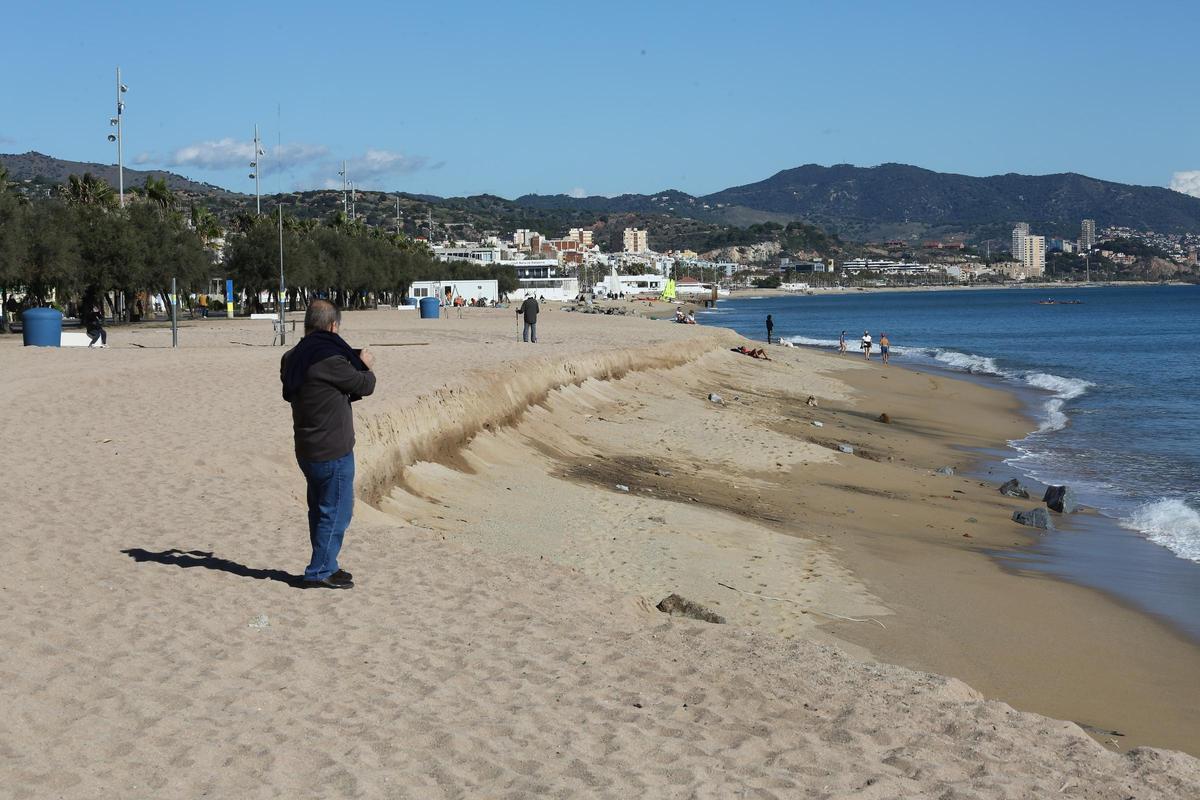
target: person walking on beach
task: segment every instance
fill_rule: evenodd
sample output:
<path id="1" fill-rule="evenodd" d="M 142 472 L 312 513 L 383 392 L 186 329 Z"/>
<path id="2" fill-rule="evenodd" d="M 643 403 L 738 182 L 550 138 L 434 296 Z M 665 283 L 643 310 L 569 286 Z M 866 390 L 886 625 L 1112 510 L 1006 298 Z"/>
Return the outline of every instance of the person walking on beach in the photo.
<path id="1" fill-rule="evenodd" d="M 536 329 L 537 321 L 537 317 L 540 310 L 539 305 L 532 295 L 529 295 L 517 310 L 517 315 L 523 315 L 524 319 L 523 336 L 523 341 L 528 342 L 537 343 L 537 334 Z"/>
<path id="2" fill-rule="evenodd" d="M 768 313 L 766 320 L 767 340 L 767 344 L 772 344 L 772 337 L 774 326 L 772 315 Z"/>
<path id="3" fill-rule="evenodd" d="M 879 341 L 882 363 L 886 366 L 889 362 L 890 341 L 889 340 L 886 333 L 882 333 Z"/>
<path id="4" fill-rule="evenodd" d="M 308 520 L 312 555 L 301 584 L 305 588 L 352 589 L 352 575 L 339 567 L 338 558 L 353 510 L 355 465 L 353 450 L 355 442 L 351 403 L 373 393 L 376 385 L 373 355 L 366 349 L 355 351 L 339 335 L 341 313 L 329 300 L 313 300 L 304 316 L 305 336 L 282 357 L 280 371 L 283 399 L 291 404 L 296 458 L 307 483 Z"/>
<path id="5" fill-rule="evenodd" d="M 839 342 L 839 354 L 843 354 L 847 352 L 846 335 L 846 331 L 842 330 Z"/>
<path id="6" fill-rule="evenodd" d="M 872 338 L 869 333 L 869 331 L 864 331 L 861 341 L 861 349 L 863 350 L 866 360 L 870 361 L 870 354 L 872 346 Z"/>
<path id="7" fill-rule="evenodd" d="M 103 348 L 107 348 L 107 335 L 104 325 L 104 315 L 99 305 L 92 307 L 86 323 L 86 332 L 90 339 L 88 347 L 92 347 L 96 345 L 97 340 L 101 341 L 99 347 Z"/>

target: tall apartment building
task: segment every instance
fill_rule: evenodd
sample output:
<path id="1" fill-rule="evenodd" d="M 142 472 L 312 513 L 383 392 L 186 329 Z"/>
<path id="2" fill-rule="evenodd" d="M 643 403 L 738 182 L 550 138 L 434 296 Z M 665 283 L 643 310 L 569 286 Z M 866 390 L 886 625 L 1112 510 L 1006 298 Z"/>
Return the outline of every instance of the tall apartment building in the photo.
<path id="1" fill-rule="evenodd" d="M 623 246 L 624 252 L 631 253 L 641 253 L 649 251 L 647 231 L 639 228 L 625 228 L 623 234 Z"/>
<path id="2" fill-rule="evenodd" d="M 1082 222 L 1080 245 L 1085 252 L 1090 250 L 1096 245 L 1096 238 L 1095 221 L 1092 219 L 1084 219 Z"/>
<path id="3" fill-rule="evenodd" d="M 1042 277 L 1045 273 L 1045 237 L 1036 235 L 1024 235 L 1022 242 L 1022 261 L 1026 277 Z"/>
<path id="4" fill-rule="evenodd" d="M 1011 250 L 1013 260 L 1024 262 L 1024 242 L 1026 237 L 1028 237 L 1030 229 L 1028 223 L 1017 223 L 1012 232 L 1012 241 Z"/>

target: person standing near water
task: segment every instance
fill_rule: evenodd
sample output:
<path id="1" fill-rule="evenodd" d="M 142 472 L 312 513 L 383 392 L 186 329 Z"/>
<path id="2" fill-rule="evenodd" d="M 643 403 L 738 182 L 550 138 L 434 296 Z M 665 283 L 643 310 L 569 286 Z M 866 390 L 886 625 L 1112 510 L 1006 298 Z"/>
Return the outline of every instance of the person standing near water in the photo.
<path id="1" fill-rule="evenodd" d="M 846 332 L 844 329 L 841 333 L 839 341 L 839 354 L 843 354 L 847 352 L 846 336 Z"/>
<path id="2" fill-rule="evenodd" d="M 872 338 L 869 333 L 869 331 L 864 331 L 861 341 L 861 349 L 863 350 L 866 360 L 870 360 L 870 354 L 872 346 Z"/>
<path id="3" fill-rule="evenodd" d="M 889 362 L 890 341 L 889 340 L 886 333 L 882 333 L 879 341 L 882 363 L 886 366 Z"/>
<path id="4" fill-rule="evenodd" d="M 313 300 L 305 314 L 305 337 L 281 358 L 280 375 L 284 400 L 291 404 L 296 458 L 307 484 L 308 519 L 312 557 L 303 574 L 302 588 L 350 589 L 354 586 L 351 574 L 338 566 L 338 556 L 351 519 L 354 500 L 354 431 L 351 403 L 373 393 L 376 385 L 373 355 L 367 350 L 353 350 L 339 335 L 340 311 L 328 300 Z"/>
<path id="5" fill-rule="evenodd" d="M 537 317 L 540 310 L 539 306 L 533 295 L 529 295 L 518 309 L 516 313 L 524 316 L 523 339 L 524 342 L 528 342 L 537 343 L 537 334 L 536 329 L 537 321 Z"/>
<path id="6" fill-rule="evenodd" d="M 772 343 L 772 337 L 774 326 L 772 315 L 768 313 L 766 320 L 767 341 L 768 345 Z"/>

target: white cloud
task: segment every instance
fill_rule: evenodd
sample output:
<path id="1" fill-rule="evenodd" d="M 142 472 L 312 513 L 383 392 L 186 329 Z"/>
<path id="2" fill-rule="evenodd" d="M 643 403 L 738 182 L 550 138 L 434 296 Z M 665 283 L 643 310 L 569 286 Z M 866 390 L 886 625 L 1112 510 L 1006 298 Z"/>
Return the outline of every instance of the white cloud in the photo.
<path id="1" fill-rule="evenodd" d="M 410 156 L 382 149 L 367 149 L 364 154 L 346 161 L 347 178 L 360 188 L 365 188 L 364 183 L 387 177 L 412 173 L 424 169 L 439 169 L 445 162 L 440 162 L 431 166 L 426 156 Z M 341 162 L 327 162 L 320 171 L 313 173 L 313 181 L 324 188 L 331 189 L 342 189 L 342 179 L 337 175 L 341 169 Z"/>
<path id="2" fill-rule="evenodd" d="M 567 193 L 569 197 L 580 199 L 584 198 L 588 196 L 585 190 L 581 186 L 573 188 Z"/>
<path id="3" fill-rule="evenodd" d="M 1186 171 L 1178 171 L 1174 173 L 1171 179 L 1169 187 L 1173 190 L 1196 197 L 1200 197 L 1200 170 L 1188 170 Z"/>
<path id="4" fill-rule="evenodd" d="M 178 148 L 165 157 L 151 152 L 139 153 L 133 161 L 137 164 L 149 164 L 158 163 L 173 167 L 184 167 L 189 166 L 217 170 L 247 168 L 255 158 L 253 142 L 237 140 L 228 137 L 217 140 L 197 142 Z M 290 143 L 282 145 L 265 145 L 266 154 L 262 158 L 262 175 L 269 174 L 315 161 L 328 155 L 328 147 L 302 143 Z"/>

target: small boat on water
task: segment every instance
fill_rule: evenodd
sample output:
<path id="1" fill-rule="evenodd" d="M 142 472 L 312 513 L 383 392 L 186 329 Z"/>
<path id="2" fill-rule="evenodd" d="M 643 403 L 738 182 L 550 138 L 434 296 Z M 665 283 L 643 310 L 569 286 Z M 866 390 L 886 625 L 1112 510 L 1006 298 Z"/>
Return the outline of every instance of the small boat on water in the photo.
<path id="1" fill-rule="evenodd" d="M 1075 299 L 1059 300 L 1048 298 L 1048 299 L 1037 301 L 1038 305 L 1057 305 L 1061 304 L 1066 305 L 1073 305 L 1082 304 L 1082 301 Z"/>

